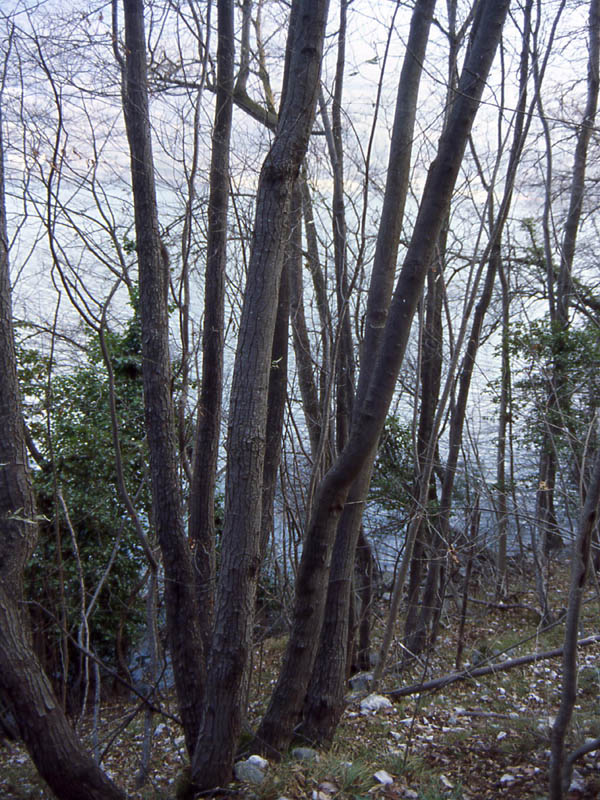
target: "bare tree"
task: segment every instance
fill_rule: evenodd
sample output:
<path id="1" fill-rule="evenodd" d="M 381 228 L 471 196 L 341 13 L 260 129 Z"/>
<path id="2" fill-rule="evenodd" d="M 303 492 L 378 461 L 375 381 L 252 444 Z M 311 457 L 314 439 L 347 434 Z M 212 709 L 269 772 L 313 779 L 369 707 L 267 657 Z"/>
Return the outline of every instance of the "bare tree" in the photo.
<path id="1" fill-rule="evenodd" d="M 305 538 L 301 564 L 296 583 L 296 600 L 294 622 L 279 678 L 268 709 L 256 735 L 256 744 L 269 751 L 281 752 L 289 741 L 300 714 L 317 647 L 315 632 L 321 630 L 326 596 L 325 588 L 333 539 L 352 484 L 364 469 L 370 469 L 404 356 L 414 315 L 441 226 L 448 207 L 468 137 L 503 27 L 509 3 L 483 1 L 478 3 L 473 28 L 471 45 L 458 88 L 458 96 L 445 131 L 440 139 L 437 155 L 429 170 L 414 228 L 388 313 L 383 309 L 385 323 L 373 361 L 361 364 L 370 377 L 365 382 L 363 398 L 357 405 L 348 442 L 319 486 Z"/>
<path id="2" fill-rule="evenodd" d="M 199 790 L 223 784 L 228 778 L 241 725 L 244 677 L 247 666 L 253 625 L 256 584 L 260 563 L 260 530 L 269 378 L 289 207 L 294 184 L 306 151 L 315 111 L 328 6 L 327 0 L 296 0 L 291 7 L 282 98 L 277 132 L 262 168 L 257 197 L 254 231 L 232 383 L 227 448 L 227 473 L 224 523 L 214 625 L 202 722 L 192 765 L 192 781 Z"/>

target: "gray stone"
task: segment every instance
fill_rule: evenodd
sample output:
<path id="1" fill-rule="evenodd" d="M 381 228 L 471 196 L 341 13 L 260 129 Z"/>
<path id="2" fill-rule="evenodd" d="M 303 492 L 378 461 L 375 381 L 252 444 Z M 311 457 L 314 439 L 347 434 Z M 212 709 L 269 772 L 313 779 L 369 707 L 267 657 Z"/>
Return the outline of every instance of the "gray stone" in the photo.
<path id="1" fill-rule="evenodd" d="M 319 761 L 319 755 L 317 751 L 311 748 L 305 747 L 297 747 L 292 749 L 291 756 L 295 759 L 299 761 Z"/>
<path id="2" fill-rule="evenodd" d="M 245 782 L 254 785 L 261 785 L 265 779 L 265 771 L 252 762 L 246 761 L 235 763 L 234 768 L 234 774 L 237 780 Z"/>
<path id="3" fill-rule="evenodd" d="M 367 672 L 363 672 L 355 675 L 350 678 L 349 683 L 352 690 L 356 692 L 369 691 L 371 687 L 373 679 L 373 673 Z"/>

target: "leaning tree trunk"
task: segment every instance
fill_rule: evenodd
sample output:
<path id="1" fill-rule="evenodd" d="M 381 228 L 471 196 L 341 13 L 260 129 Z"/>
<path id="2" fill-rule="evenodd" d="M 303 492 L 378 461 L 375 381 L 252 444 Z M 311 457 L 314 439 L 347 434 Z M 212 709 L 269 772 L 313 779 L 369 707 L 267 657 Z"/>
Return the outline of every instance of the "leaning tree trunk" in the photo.
<path id="1" fill-rule="evenodd" d="M 356 401 L 357 407 L 362 403 L 377 351 L 389 305 L 407 193 L 418 93 L 435 0 L 421 0 L 414 10 L 405 60 L 398 87 L 396 110 L 383 209 L 367 306 L 366 329 L 361 356 L 362 366 Z M 314 741 L 330 743 L 343 710 L 347 671 L 346 663 L 350 602 L 356 548 L 377 445 L 376 441 L 352 487 L 348 503 L 341 517 L 333 548 L 323 627 L 303 711 L 302 734 Z"/>
<path id="2" fill-rule="evenodd" d="M 123 104 L 130 151 L 140 291 L 140 313 L 142 333 L 142 364 L 146 429 L 150 463 L 153 515 L 164 563 L 168 640 L 187 751 L 193 753 L 200 724 L 204 665 L 202 633 L 195 570 L 185 531 L 179 480 L 169 341 L 168 291 L 169 287 L 169 261 L 159 233 L 148 101 L 143 10 L 143 0 L 124 0 L 125 22 L 126 64 Z"/>
<path id="3" fill-rule="evenodd" d="M 81 745 L 63 712 L 60 701 L 56 697 L 32 647 L 28 618 L 23 603 L 23 571 L 37 541 L 37 526 L 34 496 L 27 465 L 26 445 L 17 378 L 11 300 L 4 186 L 1 99 L 0 97 L 0 429 L 3 433 L 0 437 L 0 699 L 13 716 L 18 730 L 39 772 L 59 800 L 124 800 L 125 794 L 112 783 Z"/>
<path id="4" fill-rule="evenodd" d="M 474 314 L 459 377 L 457 397 L 453 406 L 450 422 L 447 462 L 445 466 L 439 512 L 433 549 L 433 556 L 430 562 L 420 616 L 415 632 L 408 645 L 411 651 L 418 655 L 425 646 L 429 629 L 433 641 L 436 634 L 435 620 L 439 618 L 439 597 L 443 592 L 440 580 L 450 537 L 450 520 L 453 491 L 472 377 L 480 342 L 483 323 L 492 297 L 495 280 L 501 261 L 501 236 L 511 204 L 514 184 L 524 144 L 532 118 L 533 103 L 527 113 L 527 84 L 529 72 L 529 42 L 531 3 L 526 6 L 524 33 L 520 64 L 520 93 L 503 197 L 495 218 L 490 203 L 490 242 L 488 246 L 489 260 L 483 287 Z"/>
<path id="5" fill-rule="evenodd" d="M 201 731 L 192 764 L 192 782 L 197 789 L 203 790 L 227 783 L 242 720 L 243 688 L 252 636 L 256 585 L 260 562 L 260 533 L 269 376 L 282 265 L 286 242 L 288 208 L 294 184 L 307 148 L 315 111 L 328 6 L 328 0 L 295 0 L 292 4 L 281 107 L 277 131 L 261 172 L 258 189 L 254 231 L 232 383 L 229 422 L 225 515 L 214 626 Z"/>
<path id="6" fill-rule="evenodd" d="M 265 716 L 259 728 L 254 744 L 266 751 L 279 753 L 288 745 L 301 711 L 316 652 L 323 619 L 330 555 L 335 532 L 351 486 L 364 468 L 369 470 L 393 395 L 409 337 L 412 321 L 423 287 L 425 272 L 433 258 L 435 245 L 449 204 L 472 125 L 503 27 L 510 0 L 480 0 L 472 43 L 459 85 L 459 91 L 446 130 L 441 137 L 436 158 L 430 167 L 416 221 L 382 334 L 376 361 L 362 402 L 355 412 L 349 441 L 319 486 L 306 532 L 302 557 L 296 583 L 296 599 L 293 625 L 279 678 Z"/>

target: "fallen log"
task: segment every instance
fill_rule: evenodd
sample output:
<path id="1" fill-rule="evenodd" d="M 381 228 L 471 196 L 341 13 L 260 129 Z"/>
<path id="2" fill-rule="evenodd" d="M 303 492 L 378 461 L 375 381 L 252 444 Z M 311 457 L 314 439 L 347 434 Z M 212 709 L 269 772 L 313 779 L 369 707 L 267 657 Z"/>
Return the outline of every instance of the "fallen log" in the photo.
<path id="1" fill-rule="evenodd" d="M 419 693 L 435 691 L 455 682 L 481 677 L 492 673 L 499 672 L 560 656 L 563 654 L 563 646 L 552 650 L 528 655 L 484 666 L 453 673 L 431 680 L 384 692 L 384 694 L 394 699 Z M 577 647 L 583 647 L 600 641 L 600 634 L 580 639 L 577 643 Z"/>

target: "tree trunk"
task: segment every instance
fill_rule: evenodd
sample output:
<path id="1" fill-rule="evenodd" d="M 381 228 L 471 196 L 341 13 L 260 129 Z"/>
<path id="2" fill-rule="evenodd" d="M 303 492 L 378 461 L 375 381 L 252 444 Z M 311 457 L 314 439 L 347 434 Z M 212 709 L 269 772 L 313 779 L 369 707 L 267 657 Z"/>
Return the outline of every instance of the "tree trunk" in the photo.
<path id="1" fill-rule="evenodd" d="M 564 771 L 564 743 L 576 700 L 577 690 L 577 640 L 583 597 L 589 566 L 592 536 L 597 522 L 600 497 L 600 451 L 596 456 L 594 472 L 587 494 L 582 514 L 578 536 L 574 544 L 571 565 L 571 580 L 564 640 L 562 685 L 560 706 L 552 729 L 551 740 L 551 753 L 549 782 L 550 800 L 562 800 L 564 792 L 568 790 L 568 779 L 570 775 Z"/>
<path id="2" fill-rule="evenodd" d="M 367 308 L 367 322 L 361 357 L 362 367 L 356 402 L 357 406 L 362 403 L 389 306 L 407 190 L 419 85 L 435 0 L 425 0 L 417 4 L 413 15 L 407 51 L 399 85 L 385 196 Z M 315 742 L 330 743 L 344 707 L 347 672 L 346 659 L 350 601 L 356 548 L 361 527 L 362 516 L 378 442 L 378 437 L 352 487 L 348 502 L 341 517 L 333 549 L 323 628 L 304 707 L 302 733 Z M 338 442 L 342 428 L 338 423 Z"/>
<path id="3" fill-rule="evenodd" d="M 551 800 L 562 800 L 563 794 L 568 788 L 569 771 L 563 771 L 564 743 L 576 699 L 577 681 L 577 639 L 583 596 L 589 564 L 592 536 L 597 523 L 598 505 L 600 501 L 600 452 L 596 457 L 593 476 L 587 491 L 578 535 L 573 547 L 569 601 L 565 631 L 561 702 L 552 730 L 549 790 Z M 579 131 L 573 169 L 570 207 L 564 234 L 561 266 L 558 285 L 558 300 L 559 318 L 566 326 L 571 289 L 571 270 L 583 196 L 587 149 L 594 123 L 597 105 L 600 73 L 600 0 L 590 0 L 589 12 L 588 96 L 583 123 Z"/>
<path id="4" fill-rule="evenodd" d="M 492 297 L 495 280 L 501 259 L 501 236 L 511 203 L 514 184 L 523 146 L 531 122 L 533 108 L 526 114 L 527 96 L 526 92 L 529 68 L 529 16 L 531 9 L 530 3 L 526 15 L 525 33 L 522 45 L 520 68 L 520 90 L 518 106 L 503 197 L 495 219 L 490 200 L 490 239 L 488 247 L 489 259 L 484 282 L 474 314 L 459 377 L 457 398 L 451 413 L 447 461 L 445 466 L 440 505 L 433 550 L 420 616 L 415 637 L 410 643 L 411 652 L 419 653 L 426 644 L 427 632 L 431 626 L 431 638 L 435 640 L 436 632 L 435 618 L 439 607 L 434 600 L 435 592 L 442 592 L 440 580 L 447 549 L 451 540 L 450 523 L 453 490 L 462 438 L 471 381 L 485 317 Z"/>
<path id="5" fill-rule="evenodd" d="M 300 199 L 296 189 L 294 189 L 289 218 L 289 227 L 288 242 L 279 290 L 279 295 L 273 342 L 269 380 L 265 454 L 263 472 L 261 537 L 260 552 L 262 561 L 269 538 L 275 533 L 274 510 L 278 471 L 280 466 L 283 425 L 287 396 L 288 353 L 290 306 L 290 287 L 289 275 L 297 266 L 297 262 L 301 262 L 301 210 Z"/>
<path id="6" fill-rule="evenodd" d="M 146 428 L 149 453 L 154 523 L 156 527 L 164 564 L 168 638 L 180 710 L 188 752 L 193 752 L 200 723 L 204 665 L 202 635 L 194 565 L 184 526 L 179 481 L 169 342 L 168 292 L 169 284 L 169 263 L 159 233 L 148 103 L 143 8 L 143 0 L 124 0 L 125 20 L 126 62 L 124 97 L 124 111 L 130 151 L 140 289 L 140 313 L 142 332 L 142 363 Z"/>
<path id="7" fill-rule="evenodd" d="M 426 271 L 433 257 L 435 245 L 448 207 L 473 121 L 502 30 L 509 4 L 508 0 L 483 0 L 478 5 L 473 39 L 447 127 L 440 140 L 437 157 L 430 167 L 413 232 L 386 321 L 387 304 L 381 309 L 378 321 L 372 316 L 368 324 L 384 324 L 376 361 L 365 384 L 364 400 L 356 410 L 348 443 L 320 484 L 306 532 L 301 563 L 296 582 L 296 601 L 293 626 L 280 675 L 268 709 L 258 731 L 255 744 L 264 750 L 281 752 L 288 744 L 301 710 L 317 647 L 317 636 L 322 626 L 327 581 L 333 538 L 351 486 L 363 469 L 370 471 L 376 448 L 394 392 L 409 336 L 413 317 L 422 291 Z"/>
<path id="8" fill-rule="evenodd" d="M 428 273 L 427 281 L 428 285 L 424 331 L 422 337 L 420 375 L 421 389 L 419 422 L 417 440 L 417 463 L 415 471 L 415 501 L 417 505 L 420 492 L 420 484 L 424 477 L 422 473 L 431 439 L 438 436 L 435 426 L 436 409 L 439 399 L 443 356 L 442 343 L 443 337 L 442 316 L 444 289 L 442 275 L 443 266 L 442 259 L 438 258 L 437 263 Z M 419 596 L 422 573 L 426 558 L 427 546 L 432 540 L 432 529 L 427 515 L 420 524 L 415 539 L 415 545 L 411 561 L 407 609 L 404 630 L 404 644 L 408 651 L 412 652 L 419 611 Z M 437 491 L 434 477 L 426 476 L 430 483 L 428 508 L 436 506 Z M 446 226 L 440 239 L 439 255 L 445 252 Z"/>
<path id="9" fill-rule="evenodd" d="M 225 514 L 214 628 L 202 725 L 192 765 L 192 781 L 197 789 L 203 790 L 227 783 L 241 724 L 244 677 L 251 645 L 256 584 L 260 563 L 260 537 L 262 482 L 264 465 L 268 388 L 278 296 L 287 227 L 286 219 L 293 187 L 306 151 L 315 111 L 328 6 L 327 0 L 296 0 L 292 4 L 281 107 L 277 132 L 262 169 L 258 189 L 254 233 L 233 375 L 229 423 Z"/>
<path id="10" fill-rule="evenodd" d="M 510 307 L 509 276 L 501 261 L 498 268 L 502 294 L 502 332 L 501 355 L 501 379 L 498 418 L 497 464 L 496 479 L 498 542 L 496 578 L 496 599 L 503 599 L 508 593 L 507 553 L 508 513 L 506 467 L 506 456 L 507 430 L 511 404 L 510 376 L 509 335 Z"/>
<path id="11" fill-rule="evenodd" d="M 591 0 L 589 13 L 590 53 L 588 61 L 587 96 L 583 119 L 578 131 L 572 171 L 568 211 L 564 226 L 558 275 L 555 280 L 551 263 L 548 264 L 548 292 L 551 299 L 554 294 L 554 283 L 556 279 L 556 303 L 550 303 L 550 314 L 553 337 L 553 364 L 548 389 L 546 417 L 540 457 L 539 488 L 537 495 L 537 511 L 540 534 L 543 538 L 545 553 L 562 546 L 562 540 L 556 519 L 554 496 L 557 465 L 556 445 L 559 437 L 568 431 L 568 399 L 566 389 L 569 365 L 563 350 L 563 340 L 569 329 L 569 316 L 573 289 L 572 270 L 578 231 L 582 210 L 589 143 L 594 127 L 598 101 L 599 84 L 598 63 L 598 12 L 595 6 L 595 0 Z M 550 185 L 545 189 L 550 194 Z"/>
<path id="12" fill-rule="evenodd" d="M 215 509 L 214 504 L 220 433 L 223 373 L 225 271 L 227 252 L 227 219 L 229 195 L 229 164 L 233 101 L 234 59 L 234 23 L 233 0 L 218 0 L 218 34 L 216 103 L 212 142 L 208 220 L 207 252 L 204 289 L 205 294 L 202 345 L 202 379 L 199 397 L 198 418 L 189 506 L 190 511 L 189 536 L 194 545 L 199 601 L 202 609 L 201 624 L 205 650 L 209 647 L 213 616 L 215 576 Z"/>

